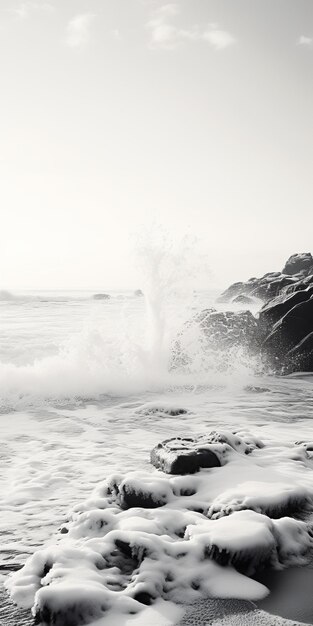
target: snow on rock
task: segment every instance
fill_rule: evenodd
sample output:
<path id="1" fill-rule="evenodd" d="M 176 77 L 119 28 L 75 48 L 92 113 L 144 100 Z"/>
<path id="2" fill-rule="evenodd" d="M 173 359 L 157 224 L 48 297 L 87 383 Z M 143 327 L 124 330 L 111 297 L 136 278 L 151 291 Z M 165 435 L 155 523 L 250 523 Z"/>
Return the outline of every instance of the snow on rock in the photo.
<path id="1" fill-rule="evenodd" d="M 96 488 L 90 499 L 75 507 L 69 521 L 63 525 L 53 545 L 32 555 L 21 570 L 13 574 L 8 584 L 13 601 L 25 607 L 31 607 L 37 623 L 50 626 L 81 626 L 104 618 L 105 623 L 128 623 L 128 618 L 143 614 L 149 606 L 172 606 L 172 602 L 186 604 L 210 597 L 257 600 L 269 593 L 266 587 L 249 576 L 264 566 L 279 568 L 305 563 L 312 546 L 310 522 L 303 521 L 305 511 L 313 509 L 313 462 L 310 442 L 286 443 L 259 440 L 247 432 L 209 434 L 192 440 L 211 447 L 220 460 L 220 466 L 200 469 L 197 474 L 169 475 L 152 467 L 149 471 L 110 476 Z M 302 520 L 291 516 L 300 509 Z"/>

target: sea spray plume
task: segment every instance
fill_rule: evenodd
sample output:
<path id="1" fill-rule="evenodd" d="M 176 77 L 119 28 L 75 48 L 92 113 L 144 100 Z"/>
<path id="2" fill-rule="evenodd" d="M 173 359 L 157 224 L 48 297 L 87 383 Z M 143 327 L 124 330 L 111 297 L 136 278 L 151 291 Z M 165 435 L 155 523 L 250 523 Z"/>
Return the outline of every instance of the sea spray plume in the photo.
<path id="1" fill-rule="evenodd" d="M 171 366 L 173 355 L 173 343 L 180 329 L 190 316 L 196 306 L 196 291 L 204 287 L 208 288 L 208 277 L 210 273 L 206 256 L 200 252 L 200 242 L 196 238 L 186 235 L 180 239 L 171 237 L 168 232 L 161 227 L 155 225 L 149 229 L 144 231 L 137 237 L 135 250 L 137 265 L 142 277 L 142 284 L 145 297 L 147 322 L 146 326 L 147 336 L 147 347 L 150 357 L 150 365 L 168 373 Z"/>
<path id="2" fill-rule="evenodd" d="M 196 240 L 186 237 L 175 243 L 169 237 L 154 229 L 154 237 L 145 236 L 140 241 L 136 251 L 137 261 L 143 269 L 143 287 L 146 293 L 145 299 L 126 298 L 122 301 L 109 300 L 104 308 L 100 302 L 90 300 L 82 309 L 80 327 L 74 332 L 71 322 L 60 339 L 56 340 L 53 347 L 54 351 L 39 357 L 37 351 L 28 350 L 28 360 L 21 362 L 10 361 L 0 362 L 0 383 L 2 396 L 14 407 L 32 403 L 35 398 L 48 399 L 95 399 L 104 394 L 127 394 L 146 390 L 163 389 L 174 384 L 181 384 L 181 380 L 169 372 L 168 364 L 170 360 L 172 338 L 176 336 L 183 322 L 190 316 L 195 297 L 194 290 L 199 283 L 199 276 L 207 271 L 206 266 L 196 251 Z M 46 316 L 46 309 L 41 313 Z"/>
<path id="3" fill-rule="evenodd" d="M 242 380 L 251 370 L 250 362 L 246 363 L 237 347 L 226 377 L 222 367 L 223 357 L 216 351 L 209 351 L 199 324 L 185 324 L 212 303 L 212 295 L 208 290 L 200 292 L 199 288 L 207 287 L 209 272 L 206 257 L 201 252 L 199 243 L 192 236 L 174 239 L 159 228 L 137 238 L 136 257 L 143 279 L 138 283 L 145 293 L 145 298 L 130 297 L 119 300 L 112 298 L 103 303 L 91 299 L 75 302 L 75 308 L 79 314 L 79 325 L 74 332 L 72 314 L 67 313 L 66 327 L 61 338 L 57 337 L 52 346 L 49 335 L 49 345 L 54 351 L 48 353 L 29 350 L 29 361 L 21 363 L 7 360 L 0 362 L 0 387 L 5 406 L 20 408 L 33 403 L 35 399 L 73 402 L 98 399 L 105 394 L 122 395 L 179 387 L 194 389 L 200 385 L 233 384 L 237 375 L 240 385 Z M 179 362 L 181 355 L 174 350 L 176 340 L 188 326 L 187 339 L 184 349 L 187 358 L 185 363 Z M 50 311 L 45 308 L 41 311 L 44 317 Z"/>
<path id="4" fill-rule="evenodd" d="M 10 292 L 6 290 L 0 290 L 0 301 L 5 301 L 3 302 L 15 300 L 15 295 Z"/>

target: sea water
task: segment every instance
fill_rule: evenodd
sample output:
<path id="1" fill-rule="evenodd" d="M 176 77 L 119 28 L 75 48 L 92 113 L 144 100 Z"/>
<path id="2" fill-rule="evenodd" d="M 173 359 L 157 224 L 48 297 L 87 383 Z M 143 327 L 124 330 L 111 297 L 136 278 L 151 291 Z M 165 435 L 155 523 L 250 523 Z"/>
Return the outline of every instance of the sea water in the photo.
<path id="1" fill-rule="evenodd" d="M 94 299 L 95 292 L 76 292 L 54 291 L 1 293 L 0 298 L 0 394 L 0 570 L 3 581 L 9 573 L 19 568 L 38 547 L 48 545 L 73 506 L 88 497 L 94 487 L 110 473 L 149 469 L 149 452 L 156 443 L 171 436 L 196 434 L 222 428 L 233 429 L 248 428 L 258 436 L 283 441 L 294 441 L 300 438 L 312 440 L 313 395 L 311 375 L 300 375 L 281 378 L 262 375 L 256 371 L 255 364 L 238 352 L 226 369 L 215 354 L 204 352 L 196 330 L 192 330 L 188 340 L 189 367 L 173 368 L 171 360 L 173 342 L 187 321 L 197 312 L 214 304 L 217 293 L 210 291 L 190 292 L 184 301 L 179 293 L 169 290 L 166 298 L 136 295 L 130 291 L 107 291 L 108 299 Z M 163 408 L 176 406 L 186 409 L 187 414 L 174 416 L 164 410 L 157 412 L 141 411 L 149 404 Z M 22 614 L 17 618 L 8 601 L 1 599 L 6 611 L 6 624 L 24 623 Z"/>

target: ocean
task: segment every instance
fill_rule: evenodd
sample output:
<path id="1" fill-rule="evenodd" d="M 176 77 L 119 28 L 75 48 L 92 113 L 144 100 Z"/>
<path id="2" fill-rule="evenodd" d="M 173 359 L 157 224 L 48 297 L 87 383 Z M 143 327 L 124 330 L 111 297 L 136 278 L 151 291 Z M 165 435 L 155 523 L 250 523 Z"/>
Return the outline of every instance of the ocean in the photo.
<path id="1" fill-rule="evenodd" d="M 271 448 L 270 467 L 287 474 L 277 460 L 281 458 L 281 449 L 277 445 L 290 447 L 296 440 L 312 441 L 313 396 L 312 375 L 274 376 L 262 374 L 257 363 L 239 350 L 225 358 L 206 350 L 195 327 L 190 328 L 185 346 L 189 358 L 181 364 L 173 362 L 173 346 L 177 337 L 197 312 L 214 306 L 217 291 L 190 292 L 186 299 L 171 289 L 163 299 L 158 293 L 148 297 L 129 291 L 107 291 L 108 298 L 94 298 L 96 291 L 43 291 L 0 293 L 0 512 L 0 565 L 1 581 L 6 582 L 9 575 L 20 568 L 35 550 L 53 545 L 58 530 L 68 519 L 72 508 L 88 500 L 93 490 L 111 473 L 150 472 L 150 450 L 159 442 L 170 437 L 204 434 L 213 430 L 249 431 L 266 442 Z M 23 611 L 17 614 L 10 600 L 3 596 L 2 603 L 6 625 L 33 623 Z M 307 485 L 307 468 L 303 467 L 299 474 L 298 484 Z M 303 614 L 283 615 L 294 620 L 303 618 Z M 177 622 L 159 621 L 160 625 Z"/>

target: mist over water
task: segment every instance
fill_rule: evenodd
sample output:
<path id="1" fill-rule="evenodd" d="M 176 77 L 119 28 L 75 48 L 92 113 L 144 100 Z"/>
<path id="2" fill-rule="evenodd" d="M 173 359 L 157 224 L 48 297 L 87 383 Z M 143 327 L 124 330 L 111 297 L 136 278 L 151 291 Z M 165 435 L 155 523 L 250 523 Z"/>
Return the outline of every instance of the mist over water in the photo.
<path id="1" fill-rule="evenodd" d="M 209 273 L 205 258 L 198 253 L 195 242 L 186 238 L 176 245 L 165 235 L 156 230 L 153 234 L 147 235 L 137 243 L 137 264 L 141 271 L 140 287 L 144 293 L 143 298 L 130 291 L 108 292 L 109 299 L 94 300 L 94 292 L 54 292 L 2 293 L 0 304 L 2 317 L 0 363 L 0 385 L 3 402 L 16 404 L 41 398 L 96 398 L 104 394 L 124 395 L 144 391 L 163 390 L 169 387 L 207 385 L 220 383 L 221 365 L 219 354 L 206 349 L 198 325 L 187 324 L 199 310 L 213 306 L 217 293 L 209 288 Z M 232 385 L 237 376 L 248 376 L 253 367 L 244 353 L 239 354 L 237 349 L 231 360 Z M 187 358 L 183 363 L 176 360 L 173 347 L 183 328 L 184 332 L 183 350 Z"/>

